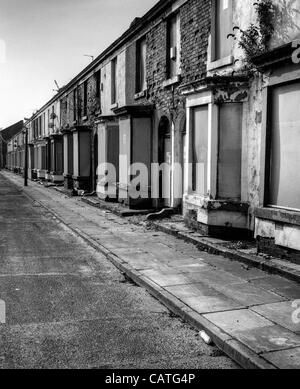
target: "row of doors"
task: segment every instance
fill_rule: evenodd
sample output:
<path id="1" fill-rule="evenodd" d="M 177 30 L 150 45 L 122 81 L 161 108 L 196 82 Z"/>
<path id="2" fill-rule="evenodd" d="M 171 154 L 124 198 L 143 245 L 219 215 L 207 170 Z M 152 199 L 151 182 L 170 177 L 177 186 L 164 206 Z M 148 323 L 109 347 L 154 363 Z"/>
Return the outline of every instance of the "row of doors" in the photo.
<path id="1" fill-rule="evenodd" d="M 163 117 L 159 125 L 158 155 L 158 161 L 159 165 L 165 164 L 169 168 L 164 171 L 164 175 L 160 170 L 159 183 L 159 187 L 160 207 L 172 207 L 172 190 L 171 192 L 172 184 L 172 148 L 171 129 L 169 121 L 166 117 Z M 97 170 L 99 161 L 98 156 L 98 136 L 99 135 L 95 134 L 94 139 L 94 159 L 92 177 L 93 175 L 93 186 L 95 190 L 97 186 Z M 183 162 L 185 153 L 185 135 L 183 132 L 182 137 L 182 148 L 181 152 L 182 158 L 182 166 Z M 185 180 L 182 178 L 182 187 Z"/>

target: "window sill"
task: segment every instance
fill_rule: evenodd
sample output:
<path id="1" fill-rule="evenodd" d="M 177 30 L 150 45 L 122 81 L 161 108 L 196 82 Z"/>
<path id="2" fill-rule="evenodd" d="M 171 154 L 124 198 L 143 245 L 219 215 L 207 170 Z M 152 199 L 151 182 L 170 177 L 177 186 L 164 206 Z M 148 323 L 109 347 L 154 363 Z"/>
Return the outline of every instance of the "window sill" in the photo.
<path id="1" fill-rule="evenodd" d="M 222 59 L 212 62 L 208 63 L 207 66 L 207 70 L 210 71 L 227 66 L 232 65 L 234 61 L 233 55 L 232 57 L 230 54 L 230 56 L 222 58 Z"/>
<path id="2" fill-rule="evenodd" d="M 180 82 L 181 81 L 181 77 L 182 76 L 178 75 L 174 77 L 165 81 L 164 83 L 163 81 L 163 88 L 166 88 L 174 85 Z"/>
<path id="3" fill-rule="evenodd" d="M 118 108 L 118 103 L 114 103 L 116 104 L 112 104 L 110 108 L 112 110 L 114 110 Z"/>
<path id="4" fill-rule="evenodd" d="M 138 100 L 142 98 L 146 97 L 146 90 L 142 91 L 138 93 L 135 94 L 134 97 L 135 100 Z"/>
<path id="5" fill-rule="evenodd" d="M 300 226 L 300 212 L 282 209 L 268 208 L 256 208 L 254 214 L 256 218 L 261 219 L 270 220 L 276 222 Z"/>

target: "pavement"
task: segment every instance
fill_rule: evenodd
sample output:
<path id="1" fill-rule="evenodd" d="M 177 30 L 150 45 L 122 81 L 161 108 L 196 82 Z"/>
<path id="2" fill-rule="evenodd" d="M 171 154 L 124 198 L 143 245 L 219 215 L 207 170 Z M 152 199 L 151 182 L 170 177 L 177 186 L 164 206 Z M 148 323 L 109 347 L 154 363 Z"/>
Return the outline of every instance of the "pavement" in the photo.
<path id="1" fill-rule="evenodd" d="M 22 191 L 38 205 L 42 206 L 71 231 L 86 241 L 91 246 L 103 254 L 119 269 L 137 284 L 143 287 L 173 312 L 198 330 L 205 330 L 217 346 L 241 366 L 245 368 L 276 369 L 298 369 L 300 365 L 300 315 L 298 310 L 300 291 L 299 283 L 229 259 L 221 255 L 214 255 L 200 250 L 192 244 L 185 242 L 163 232 L 159 232 L 139 226 L 106 210 L 96 209 L 84 203 L 78 198 L 70 198 L 36 183 L 30 183 L 30 187 Z M 22 182 L 21 178 L 10 173 L 2 173 L 2 176 L 8 178 L 21 189 Z"/>
<path id="2" fill-rule="evenodd" d="M 238 369 L 239 367 L 215 347 L 210 347 L 202 342 L 197 331 L 174 315 L 144 289 L 136 286 L 104 256 L 68 229 L 37 202 L 29 198 L 20 188 L 6 179 L 0 174 L 0 369 L 55 369 L 69 368 L 112 369 L 134 368 L 169 369 Z M 74 212 L 70 217 L 84 227 L 84 219 L 80 219 Z M 42 199 L 41 192 L 37 192 Z"/>
<path id="3" fill-rule="evenodd" d="M 226 240 L 203 235 L 194 230 L 191 229 L 186 226 L 183 216 L 179 215 L 175 215 L 166 219 L 151 223 L 156 229 L 172 235 L 187 242 L 192 243 L 202 250 L 214 254 L 221 255 L 229 259 L 237 261 L 242 263 L 265 271 L 269 273 L 282 276 L 290 280 L 300 283 L 300 265 L 277 257 L 262 253 L 258 253 L 256 242 L 247 240 Z"/>

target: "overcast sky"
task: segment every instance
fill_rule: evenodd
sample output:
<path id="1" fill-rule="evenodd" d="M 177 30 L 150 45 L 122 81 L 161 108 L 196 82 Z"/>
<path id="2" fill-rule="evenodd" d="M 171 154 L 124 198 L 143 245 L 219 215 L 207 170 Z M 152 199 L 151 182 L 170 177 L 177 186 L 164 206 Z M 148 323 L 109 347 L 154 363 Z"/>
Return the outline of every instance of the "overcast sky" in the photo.
<path id="1" fill-rule="evenodd" d="M 53 96 L 55 87 L 54 79 L 62 86 L 68 82 L 91 61 L 84 54 L 97 56 L 123 32 L 128 28 L 132 20 L 137 16 L 143 16 L 158 0 L 0 0 L 0 127 L 4 128 L 32 114 L 33 111 L 39 108 Z"/>

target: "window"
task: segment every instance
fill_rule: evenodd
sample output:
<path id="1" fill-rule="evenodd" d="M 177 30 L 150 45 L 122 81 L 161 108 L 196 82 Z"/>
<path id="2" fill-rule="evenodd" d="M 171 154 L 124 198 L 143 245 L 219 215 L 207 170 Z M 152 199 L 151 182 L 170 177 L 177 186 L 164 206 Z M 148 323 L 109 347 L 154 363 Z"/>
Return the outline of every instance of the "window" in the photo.
<path id="1" fill-rule="evenodd" d="M 180 73 L 180 19 L 178 13 L 169 19 L 167 25 L 167 78 L 171 79 L 176 76 Z"/>
<path id="2" fill-rule="evenodd" d="M 77 91 L 76 87 L 73 91 L 73 120 L 76 121 L 77 119 Z"/>
<path id="3" fill-rule="evenodd" d="M 117 89 L 118 91 L 117 84 L 117 56 L 116 58 L 112 60 L 111 65 L 111 104 L 113 105 L 117 103 Z"/>
<path id="4" fill-rule="evenodd" d="M 300 141 L 300 113 L 299 109 L 300 103 L 300 82 L 297 83 L 287 84 L 275 87 L 271 90 L 269 120 L 270 125 L 269 132 L 270 137 L 268 159 L 269 170 L 267 186 L 268 190 L 268 205 L 283 208 L 300 210 L 300 192 L 299 187 L 300 181 L 299 177 L 300 155 L 299 151 Z"/>
<path id="5" fill-rule="evenodd" d="M 202 196 L 206 196 L 208 187 L 207 182 L 208 153 L 208 105 L 197 107 L 192 110 L 193 116 L 192 115 L 193 124 L 192 128 L 193 128 L 192 140 L 193 148 L 192 158 L 193 170 L 193 191 Z"/>
<path id="6" fill-rule="evenodd" d="M 214 31 L 213 43 L 214 45 L 213 52 L 213 56 L 212 60 L 215 61 L 225 58 L 231 55 L 232 43 L 231 39 L 227 39 L 228 34 L 232 33 L 232 29 L 233 25 L 232 20 L 232 0 L 215 0 L 214 3 L 213 21 Z"/>
<path id="7" fill-rule="evenodd" d="M 146 38 L 143 38 L 137 42 L 137 55 L 136 62 L 137 66 L 136 73 L 137 78 L 136 81 L 136 93 L 142 92 L 147 89 L 146 78 Z"/>
<path id="8" fill-rule="evenodd" d="M 88 100 L 88 84 L 86 80 L 83 85 L 83 116 L 87 116 Z"/>
<path id="9" fill-rule="evenodd" d="M 40 138 L 42 135 L 42 116 L 40 116 L 38 120 L 38 124 L 39 130 L 38 128 L 39 136 Z"/>
<path id="10" fill-rule="evenodd" d="M 95 74 L 96 90 L 96 96 L 94 96 L 98 99 L 100 99 L 101 91 L 101 72 L 99 69 Z"/>
<path id="11" fill-rule="evenodd" d="M 33 124 L 34 139 L 38 138 L 37 137 L 37 127 L 36 123 L 37 125 L 36 119 L 34 119 Z"/>

